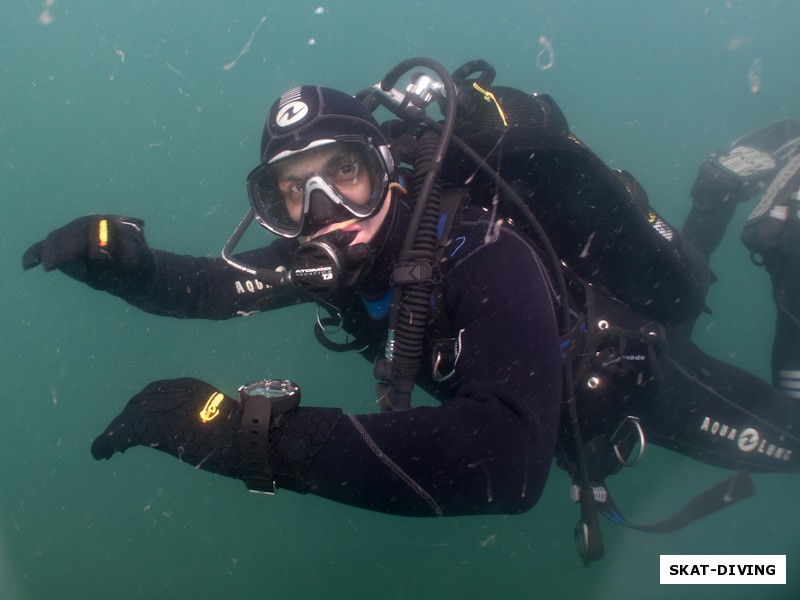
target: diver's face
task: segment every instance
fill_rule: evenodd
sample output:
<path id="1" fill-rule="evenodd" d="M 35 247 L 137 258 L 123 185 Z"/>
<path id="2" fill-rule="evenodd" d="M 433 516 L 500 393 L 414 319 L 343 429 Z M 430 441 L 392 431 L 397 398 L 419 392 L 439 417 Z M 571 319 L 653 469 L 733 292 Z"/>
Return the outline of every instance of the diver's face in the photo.
<path id="1" fill-rule="evenodd" d="M 283 160 L 277 166 L 278 186 L 283 197 L 287 212 L 291 219 L 298 223 L 301 219 L 302 215 L 306 182 L 312 177 L 319 175 L 325 177 L 352 206 L 359 207 L 366 206 L 373 198 L 373 179 L 370 175 L 368 166 L 362 154 L 354 151 L 346 145 L 333 144 L 309 150 L 299 155 Z M 373 238 L 386 216 L 392 195 L 388 193 L 386 198 L 378 212 L 366 218 L 352 218 L 324 226 L 303 239 L 307 240 L 338 229 L 358 232 L 352 244 L 366 243 Z"/>

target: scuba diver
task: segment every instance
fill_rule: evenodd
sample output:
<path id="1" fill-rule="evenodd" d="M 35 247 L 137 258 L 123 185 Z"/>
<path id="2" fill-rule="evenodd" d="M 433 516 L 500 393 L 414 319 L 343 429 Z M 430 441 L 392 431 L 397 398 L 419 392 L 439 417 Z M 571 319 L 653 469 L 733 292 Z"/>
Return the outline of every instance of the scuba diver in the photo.
<path id="1" fill-rule="evenodd" d="M 642 189 L 629 173 L 609 169 L 575 137 L 552 98 L 492 85 L 494 70 L 479 60 L 450 74 L 430 59 L 410 59 L 395 67 L 380 83 L 354 96 L 325 87 L 303 86 L 287 91 L 272 104 L 263 131 L 258 166 L 246 177 L 251 208 L 218 259 L 184 256 L 148 247 L 141 219 L 106 215 L 82 216 L 28 248 L 22 266 L 56 270 L 151 313 L 180 318 L 227 319 L 314 301 L 318 306 L 316 335 L 328 348 L 357 351 L 375 365 L 380 412 L 349 414 L 338 408 L 300 405 L 300 388 L 290 380 L 266 379 L 241 386 L 235 397 L 197 378 L 154 381 L 134 396 L 90 447 L 98 461 L 137 445 L 150 446 L 202 469 L 244 481 L 250 490 L 274 494 L 280 488 L 397 515 L 432 516 L 522 512 L 532 508 L 542 493 L 553 459 L 573 476 L 574 499 L 582 504 L 576 539 L 586 563 L 603 555 L 596 524 L 597 511 L 629 527 L 605 493 L 605 478 L 639 459 L 650 441 L 699 460 L 736 471 L 797 472 L 800 441 L 794 429 L 800 412 L 794 399 L 745 371 L 707 356 L 685 335 L 703 308 L 710 272 L 704 262 L 714 244 L 702 247 L 704 223 L 763 189 L 788 162 L 773 146 L 760 150 L 773 164 L 755 177 L 730 168 L 729 153 L 716 153 L 702 169 L 694 188 L 695 206 L 683 236 L 651 209 Z M 779 377 L 800 379 L 797 332 L 798 297 L 786 269 L 797 268 L 778 242 L 759 248 L 791 328 L 794 368 L 786 356 L 779 360 Z M 666 532 L 751 493 L 748 480 L 734 478 L 689 512 L 645 530 Z M 264 248 L 231 253 L 252 220 L 278 237 Z M 394 89 L 399 78 L 414 68 L 432 69 L 440 79 L 418 75 L 406 91 Z M 438 406 L 410 406 L 415 383 L 442 402 Z M 371 113 L 381 105 L 400 117 L 380 124 Z M 426 107 L 436 101 L 444 117 L 440 122 L 426 116 Z M 796 193 L 785 223 L 797 229 Z M 345 343 L 334 342 L 328 335 L 337 327 L 349 334 Z M 516 198 L 509 209 L 500 205 L 507 197 Z"/>
<path id="2" fill-rule="evenodd" d="M 772 381 L 783 393 L 795 399 L 800 399 L 800 282 L 798 276 L 800 260 L 800 122 L 784 120 L 766 126 L 733 142 L 731 152 L 714 152 L 701 167 L 692 189 L 693 205 L 681 232 L 707 260 L 720 243 L 737 205 L 761 194 L 761 199 L 748 216 L 740 239 L 751 254 L 754 264 L 765 267 L 770 276 L 774 301 L 777 309 L 775 334 L 772 352 Z"/>

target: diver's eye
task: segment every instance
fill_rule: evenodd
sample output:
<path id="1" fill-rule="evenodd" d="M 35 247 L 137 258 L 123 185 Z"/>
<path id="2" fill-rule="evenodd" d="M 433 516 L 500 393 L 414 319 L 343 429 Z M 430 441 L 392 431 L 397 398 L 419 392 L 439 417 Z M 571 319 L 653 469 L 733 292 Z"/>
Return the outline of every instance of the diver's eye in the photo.
<path id="1" fill-rule="evenodd" d="M 357 173 L 358 167 L 357 163 L 349 163 L 340 166 L 339 171 L 338 171 L 340 175 L 346 176 Z"/>
<path id="2" fill-rule="evenodd" d="M 287 192 L 294 194 L 302 194 L 304 190 L 304 182 L 301 181 L 297 181 L 290 184 L 288 188 Z"/>
<path id="3" fill-rule="evenodd" d="M 359 177 L 360 166 L 357 161 L 349 161 L 338 164 L 335 168 L 331 169 L 331 174 L 328 176 L 336 183 L 354 182 Z"/>
<path id="4" fill-rule="evenodd" d="M 304 191 L 305 182 L 299 179 L 294 179 L 290 180 L 281 181 L 279 185 L 281 192 L 285 195 L 302 195 Z"/>

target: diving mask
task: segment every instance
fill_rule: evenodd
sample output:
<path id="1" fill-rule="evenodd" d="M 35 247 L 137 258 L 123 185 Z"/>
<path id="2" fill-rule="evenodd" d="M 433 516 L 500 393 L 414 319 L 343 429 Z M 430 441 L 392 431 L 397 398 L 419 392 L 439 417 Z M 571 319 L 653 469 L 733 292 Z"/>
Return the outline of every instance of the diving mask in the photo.
<path id="1" fill-rule="evenodd" d="M 288 151 L 280 153 L 251 172 L 247 179 L 248 194 L 257 222 L 277 235 L 287 238 L 312 235 L 324 227 L 355 218 L 364 219 L 376 213 L 385 198 L 388 188 L 391 157 L 385 145 L 378 148 L 359 139 L 342 141 L 325 139 L 315 141 L 301 151 Z"/>

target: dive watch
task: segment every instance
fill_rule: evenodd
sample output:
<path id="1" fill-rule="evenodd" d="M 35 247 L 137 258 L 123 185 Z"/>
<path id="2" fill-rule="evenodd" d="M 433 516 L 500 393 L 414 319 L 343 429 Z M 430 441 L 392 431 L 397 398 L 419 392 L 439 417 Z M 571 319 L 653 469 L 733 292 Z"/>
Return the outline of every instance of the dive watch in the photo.
<path id="1" fill-rule="evenodd" d="M 275 494 L 277 490 L 269 462 L 269 425 L 282 415 L 296 408 L 300 401 L 300 387 L 291 381 L 275 379 L 263 379 L 241 386 L 238 390 L 238 397 L 243 409 L 240 447 L 242 454 L 242 469 L 241 478 L 250 491 L 258 493 Z"/>

